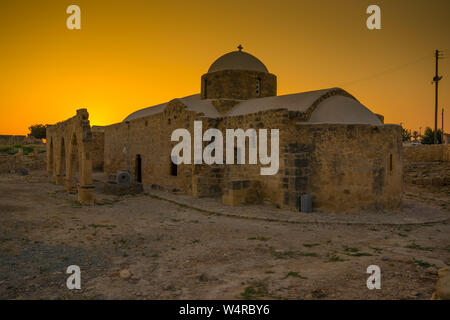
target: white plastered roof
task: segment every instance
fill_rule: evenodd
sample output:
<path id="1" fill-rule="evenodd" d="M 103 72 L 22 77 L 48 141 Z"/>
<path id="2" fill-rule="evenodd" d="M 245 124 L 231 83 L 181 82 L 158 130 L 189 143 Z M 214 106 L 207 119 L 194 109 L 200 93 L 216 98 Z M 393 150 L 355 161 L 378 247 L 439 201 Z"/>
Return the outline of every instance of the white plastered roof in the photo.
<path id="1" fill-rule="evenodd" d="M 209 68 L 208 73 L 225 70 L 246 70 L 263 72 L 268 73 L 268 70 L 264 64 L 258 59 L 252 55 L 246 52 L 240 51 L 232 51 L 218 58 Z"/>
<path id="2" fill-rule="evenodd" d="M 308 123 L 344 123 L 381 125 L 382 123 L 377 116 L 355 99 L 350 96 L 343 95 L 338 93 L 330 96 L 324 99 L 318 104 L 312 113 Z M 228 117 L 250 114 L 268 110 L 285 109 L 292 111 L 306 112 L 315 102 L 323 96 L 332 91 L 341 90 L 337 88 L 330 88 L 321 90 L 278 96 L 251 99 L 238 102 L 225 116 Z M 186 97 L 175 99 L 186 105 L 186 110 L 201 113 L 206 117 L 211 118 L 218 118 L 222 117 L 212 103 L 210 99 L 201 99 L 200 94 L 195 94 Z M 168 103 L 164 103 L 155 106 L 142 109 L 130 114 L 124 121 L 134 120 L 142 117 L 163 112 Z"/>

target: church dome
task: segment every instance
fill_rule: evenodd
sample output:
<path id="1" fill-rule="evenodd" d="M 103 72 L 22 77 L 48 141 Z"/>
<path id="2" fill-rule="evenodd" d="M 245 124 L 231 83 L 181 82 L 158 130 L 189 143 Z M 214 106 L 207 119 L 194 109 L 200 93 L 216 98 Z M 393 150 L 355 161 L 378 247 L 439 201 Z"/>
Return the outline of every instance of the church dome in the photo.
<path id="1" fill-rule="evenodd" d="M 252 55 L 242 51 L 242 47 L 239 47 L 240 51 L 233 51 L 222 56 L 217 59 L 209 68 L 208 73 L 225 70 L 243 70 L 263 72 L 268 73 L 268 70 L 264 64 L 258 59 Z"/>

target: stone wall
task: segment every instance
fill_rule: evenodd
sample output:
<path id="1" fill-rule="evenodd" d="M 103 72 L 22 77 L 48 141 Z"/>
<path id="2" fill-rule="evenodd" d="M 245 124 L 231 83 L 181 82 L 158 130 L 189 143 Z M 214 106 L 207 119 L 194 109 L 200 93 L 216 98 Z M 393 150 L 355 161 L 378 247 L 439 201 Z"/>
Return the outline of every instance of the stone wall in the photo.
<path id="1" fill-rule="evenodd" d="M 401 130 L 399 126 L 393 125 L 374 126 L 368 125 L 324 124 L 310 124 L 303 122 L 307 117 L 305 113 L 289 111 L 284 109 L 264 111 L 252 114 L 216 119 L 209 119 L 200 114 L 186 110 L 181 102 L 174 100 L 168 104 L 164 112 L 133 120 L 127 123 L 121 123 L 105 127 L 105 171 L 110 174 L 114 174 L 121 170 L 129 170 L 136 181 L 138 157 L 141 163 L 142 183 L 167 190 L 180 191 L 199 197 L 225 195 L 224 201 L 231 204 L 246 200 L 249 196 L 237 190 L 230 190 L 230 187 L 243 181 L 251 187 L 238 190 L 250 190 L 258 194 L 259 199 L 251 201 L 267 203 L 298 211 L 300 195 L 307 193 L 312 195 L 314 208 L 328 211 L 349 212 L 365 208 L 374 209 L 399 207 L 401 201 L 403 168 L 402 163 Z M 280 166 L 277 175 L 265 176 L 260 174 L 261 164 L 255 165 L 248 164 L 248 148 L 245 152 L 247 156 L 246 164 L 225 165 L 183 164 L 174 168 L 170 156 L 172 148 L 177 142 L 170 142 L 172 131 L 179 128 L 187 128 L 191 133 L 193 150 L 193 130 L 194 120 L 201 120 L 203 124 L 203 132 L 209 128 L 218 128 L 225 135 L 225 129 L 239 128 L 246 130 L 250 128 L 280 129 Z M 205 146 L 210 142 L 203 142 Z M 233 199 L 234 195 L 240 199 Z"/>
<path id="2" fill-rule="evenodd" d="M 97 170 L 102 171 L 104 167 L 104 146 L 105 142 L 104 139 L 104 131 L 93 131 L 92 134 L 92 150 L 91 154 L 92 160 L 92 164 L 93 170 Z"/>
<path id="3" fill-rule="evenodd" d="M 404 158 L 405 162 L 420 162 L 443 161 L 450 161 L 450 145 L 419 145 L 417 146 L 404 146 L 403 148 Z"/>
<path id="4" fill-rule="evenodd" d="M 4 145 L 25 144 L 43 144 L 42 140 L 36 138 L 31 136 L 19 135 L 0 135 L 0 145 Z"/>
<path id="5" fill-rule="evenodd" d="M 277 95 L 277 80 L 275 75 L 268 73 L 255 71 L 237 70 L 225 70 L 204 74 L 201 79 L 201 97 L 204 99 L 242 99 L 242 100 L 254 98 L 273 96 Z"/>
<path id="6" fill-rule="evenodd" d="M 36 152 L 26 155 L 20 152 L 14 155 L 0 155 L 0 173 L 15 173 L 16 170 L 24 168 L 28 170 L 41 170 L 45 169 L 46 165 L 46 153 L 37 153 L 37 149 Z"/>
<path id="7" fill-rule="evenodd" d="M 330 211 L 349 212 L 365 208 L 371 209 L 396 208 L 401 204 L 402 182 L 403 169 L 402 164 L 401 131 L 399 126 L 393 125 L 374 126 L 368 125 L 326 124 L 309 124 L 302 121 L 306 115 L 284 110 L 273 110 L 236 117 L 225 118 L 221 124 L 223 128 L 241 128 L 245 130 L 249 128 L 271 128 L 280 130 L 280 166 L 277 176 L 261 176 L 259 165 L 226 165 L 222 186 L 227 191 L 226 182 L 240 180 L 259 181 L 261 188 L 261 200 L 265 203 L 270 202 L 278 206 L 298 211 L 300 207 L 300 196 L 306 193 L 312 195 L 314 208 Z"/>
<path id="8" fill-rule="evenodd" d="M 215 120 L 205 118 L 200 114 L 185 110 L 185 106 L 177 100 L 173 100 L 167 106 L 163 112 L 133 120 L 129 122 L 120 123 L 105 127 L 105 173 L 114 174 L 121 170 L 128 170 L 136 182 L 137 178 L 137 159 L 140 158 L 143 184 L 152 185 L 158 185 L 166 189 L 177 189 L 192 195 L 193 171 L 196 177 L 200 177 L 203 169 L 203 165 L 180 165 L 176 167 L 176 176 L 174 175 L 171 154 L 172 147 L 178 142 L 171 142 L 171 135 L 174 130 L 180 128 L 185 128 L 193 132 L 194 119 L 203 121 L 205 131 L 210 125 L 210 121 L 215 125 Z"/>
<path id="9" fill-rule="evenodd" d="M 299 197 L 304 193 L 311 194 L 313 199 L 313 207 L 325 210 L 338 212 L 342 211 L 349 212 L 361 209 L 387 209 L 399 207 L 401 203 L 403 169 L 402 162 L 401 128 L 396 125 L 373 126 L 369 125 L 331 124 L 305 124 L 299 123 L 295 126 L 281 133 L 284 153 L 281 189 L 283 190 L 283 205 L 292 208 L 299 208 Z"/>
<path id="10" fill-rule="evenodd" d="M 444 148 L 443 155 L 443 159 L 441 160 L 446 161 L 450 161 L 450 145 L 445 145 Z"/>
<path id="11" fill-rule="evenodd" d="M 245 152 L 246 158 L 245 164 L 225 165 L 221 186 L 224 193 L 229 194 L 223 200 L 229 203 L 235 203 L 234 199 L 230 199 L 230 185 L 233 185 L 231 181 L 249 181 L 253 186 L 256 182 L 262 188 L 259 192 L 261 198 L 260 201 L 266 203 L 281 206 L 282 193 L 280 189 L 280 183 L 282 167 L 282 139 L 280 136 L 280 165 L 278 174 L 274 175 L 261 175 L 260 169 L 262 164 L 253 165 L 248 164 L 249 144 L 248 138 L 246 141 L 246 149 L 238 152 Z M 242 129 L 245 131 L 251 128 L 255 129 L 259 139 L 258 129 L 279 129 L 280 134 L 290 127 L 295 126 L 296 121 L 304 118 L 304 113 L 289 112 L 283 108 L 279 110 L 271 110 L 232 117 L 227 117 L 220 121 L 218 128 L 223 132 L 224 138 L 226 129 Z M 270 130 L 268 130 L 268 142 L 270 142 Z M 235 159 L 238 150 L 235 148 Z M 270 145 L 268 145 L 268 151 L 270 154 Z M 236 194 L 241 197 L 239 190 Z"/>

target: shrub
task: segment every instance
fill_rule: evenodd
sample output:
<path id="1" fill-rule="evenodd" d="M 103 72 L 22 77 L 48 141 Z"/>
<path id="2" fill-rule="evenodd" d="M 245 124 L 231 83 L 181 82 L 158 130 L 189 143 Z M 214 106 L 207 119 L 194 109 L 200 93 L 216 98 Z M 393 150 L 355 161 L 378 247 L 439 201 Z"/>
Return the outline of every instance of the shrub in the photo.
<path id="1" fill-rule="evenodd" d="M 30 132 L 28 136 L 32 136 L 38 139 L 45 139 L 46 137 L 46 130 L 49 125 L 47 124 L 45 125 L 41 124 L 37 124 L 29 127 Z"/>
<path id="2" fill-rule="evenodd" d="M 35 147 L 29 146 L 23 146 L 22 149 L 23 149 L 23 153 L 24 155 L 28 155 L 28 154 L 33 152 L 34 148 Z"/>
<path id="3" fill-rule="evenodd" d="M 421 142 L 424 144 L 434 144 L 434 130 L 429 127 L 427 127 L 422 138 Z M 437 131 L 437 142 L 438 144 L 442 143 L 442 131 L 443 130 L 439 129 Z"/>

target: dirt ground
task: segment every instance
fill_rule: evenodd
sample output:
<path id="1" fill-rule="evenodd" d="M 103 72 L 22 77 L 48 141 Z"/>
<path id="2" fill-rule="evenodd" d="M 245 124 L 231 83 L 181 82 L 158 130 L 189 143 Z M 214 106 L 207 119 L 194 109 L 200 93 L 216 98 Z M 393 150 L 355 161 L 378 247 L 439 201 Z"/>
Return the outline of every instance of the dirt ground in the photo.
<path id="1" fill-rule="evenodd" d="M 294 223 L 284 221 L 230 217 L 160 199 L 149 191 L 141 195 L 117 197 L 95 194 L 99 201 L 95 206 L 82 206 L 77 203 L 75 194 L 66 194 L 62 187 L 49 183 L 43 171 L 35 171 L 26 176 L 8 174 L 0 175 L 0 299 L 353 299 L 430 299 L 437 279 L 436 269 L 450 264 L 450 191 L 449 186 L 436 189 L 405 184 L 404 206 L 418 218 L 416 223 L 405 223 L 393 213 L 379 213 L 387 223 L 364 223 L 365 216 L 354 216 L 357 223 L 350 223 L 353 216 L 346 216 L 346 223 L 331 221 Z M 369 265 L 378 265 L 381 269 L 381 290 L 369 290 L 365 284 L 369 275 L 365 272 Z M 70 265 L 78 265 L 81 269 L 81 290 L 68 290 L 66 268 Z M 427 222 L 426 216 L 438 212 L 439 221 Z M 241 208 L 226 207 L 230 212 Z"/>

